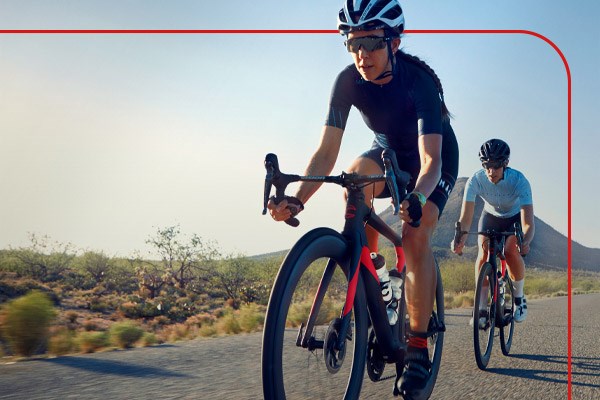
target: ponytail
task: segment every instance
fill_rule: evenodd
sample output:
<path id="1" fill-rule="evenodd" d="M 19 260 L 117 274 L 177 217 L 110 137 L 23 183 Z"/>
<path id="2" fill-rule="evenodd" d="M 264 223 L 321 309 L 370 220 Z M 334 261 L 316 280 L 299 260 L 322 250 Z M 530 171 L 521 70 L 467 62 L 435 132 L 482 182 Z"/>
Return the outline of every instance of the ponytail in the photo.
<path id="1" fill-rule="evenodd" d="M 442 110 L 442 118 L 445 120 L 450 120 L 451 115 L 448 109 L 445 104 L 444 97 L 443 88 L 440 79 L 432 68 L 419 58 L 417 56 L 405 53 L 401 50 L 398 50 L 399 57 L 405 61 L 409 62 L 425 70 L 433 79 L 438 89 L 440 97 Z"/>

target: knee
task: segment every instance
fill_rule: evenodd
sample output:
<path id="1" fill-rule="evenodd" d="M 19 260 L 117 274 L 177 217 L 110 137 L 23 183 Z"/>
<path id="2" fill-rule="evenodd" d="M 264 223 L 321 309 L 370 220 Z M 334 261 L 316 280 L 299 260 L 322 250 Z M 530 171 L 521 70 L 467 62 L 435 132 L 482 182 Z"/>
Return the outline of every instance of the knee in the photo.
<path id="1" fill-rule="evenodd" d="M 409 251 L 422 251 L 420 250 L 431 248 L 431 241 L 432 235 L 435 225 L 432 226 L 427 224 L 423 219 L 419 228 L 409 228 L 405 230 L 403 237 L 403 246 Z"/>
<path id="2" fill-rule="evenodd" d="M 507 260 L 509 263 L 517 261 L 521 259 L 521 256 L 516 246 L 513 246 L 505 248 L 505 256 Z"/>

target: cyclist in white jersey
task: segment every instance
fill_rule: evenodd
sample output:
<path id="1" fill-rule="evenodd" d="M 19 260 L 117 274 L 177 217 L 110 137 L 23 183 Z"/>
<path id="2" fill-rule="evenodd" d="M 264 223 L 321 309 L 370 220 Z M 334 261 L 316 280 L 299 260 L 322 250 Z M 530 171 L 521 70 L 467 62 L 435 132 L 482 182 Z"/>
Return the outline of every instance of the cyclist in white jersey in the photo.
<path id="1" fill-rule="evenodd" d="M 514 284 L 515 309 L 514 317 L 517 322 L 522 322 L 526 319 L 527 311 L 526 299 L 524 293 L 525 264 L 522 255 L 528 254 L 535 231 L 533 205 L 531 189 L 529 182 L 521 172 L 508 167 L 510 152 L 509 145 L 500 139 L 491 139 L 483 144 L 480 149 L 479 155 L 483 168 L 475 173 L 466 183 L 459 223 L 467 229 L 471 226 L 475 207 L 475 200 L 478 195 L 484 201 L 484 207 L 479 222 L 478 231 L 484 231 L 490 229 L 505 231 L 510 230 L 515 222 L 520 222 L 523 230 L 523 242 L 519 251 L 515 235 L 507 236 L 505 244 L 505 254 L 509 274 Z M 478 235 L 478 254 L 475 266 L 475 283 L 480 268 L 484 264 L 488 248 L 487 244 L 488 239 L 482 235 Z M 466 240 L 466 235 L 462 235 L 458 243 L 452 242 L 451 247 L 454 253 L 461 254 Z"/>

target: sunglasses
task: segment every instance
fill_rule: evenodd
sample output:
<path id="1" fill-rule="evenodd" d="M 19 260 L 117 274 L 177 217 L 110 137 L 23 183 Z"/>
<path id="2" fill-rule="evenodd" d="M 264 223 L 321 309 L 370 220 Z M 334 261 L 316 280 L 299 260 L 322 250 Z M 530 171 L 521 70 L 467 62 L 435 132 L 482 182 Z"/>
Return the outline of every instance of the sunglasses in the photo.
<path id="1" fill-rule="evenodd" d="M 498 169 L 504 167 L 505 163 L 503 161 L 495 160 L 493 161 L 486 161 L 482 162 L 482 165 L 484 169 Z"/>
<path id="2" fill-rule="evenodd" d="M 354 53 L 358 53 L 361 48 L 365 51 L 370 52 L 381 49 L 385 48 L 387 42 L 392 39 L 387 37 L 371 36 L 366 36 L 362 37 L 347 39 L 344 43 L 348 51 Z"/>

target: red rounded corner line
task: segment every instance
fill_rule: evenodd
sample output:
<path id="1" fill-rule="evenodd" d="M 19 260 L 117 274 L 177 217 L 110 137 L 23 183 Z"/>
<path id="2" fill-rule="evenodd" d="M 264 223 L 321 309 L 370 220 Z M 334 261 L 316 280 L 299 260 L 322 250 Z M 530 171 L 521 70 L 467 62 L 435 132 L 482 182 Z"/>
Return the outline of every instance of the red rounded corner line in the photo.
<path id="1" fill-rule="evenodd" d="M 571 103 L 572 85 L 570 68 L 565 56 L 558 46 L 548 38 L 536 32 L 528 30 L 505 30 L 497 29 L 493 30 L 481 29 L 441 30 L 443 29 L 423 30 L 416 29 L 404 31 L 409 34 L 520 34 L 534 36 L 549 44 L 558 54 L 562 60 L 567 73 L 568 95 L 568 129 L 567 142 L 568 160 L 567 164 L 568 176 L 567 190 L 568 212 L 568 226 L 567 230 L 568 242 L 568 374 L 568 399 L 571 400 L 572 378 L 572 334 L 571 330 L 572 316 L 572 210 L 572 186 L 571 182 L 572 164 L 572 108 Z M 278 30 L 272 29 L 259 29 L 217 30 L 189 29 L 185 30 L 159 29 L 138 30 L 124 29 L 114 29 L 96 30 L 90 29 L 82 30 L 50 29 L 46 30 L 34 29 L 26 29 L 20 30 L 11 29 L 7 30 L 0 30 L 0 34 L 329 34 L 334 33 L 339 34 L 338 30 L 324 29 L 319 30 L 295 29 Z"/>

